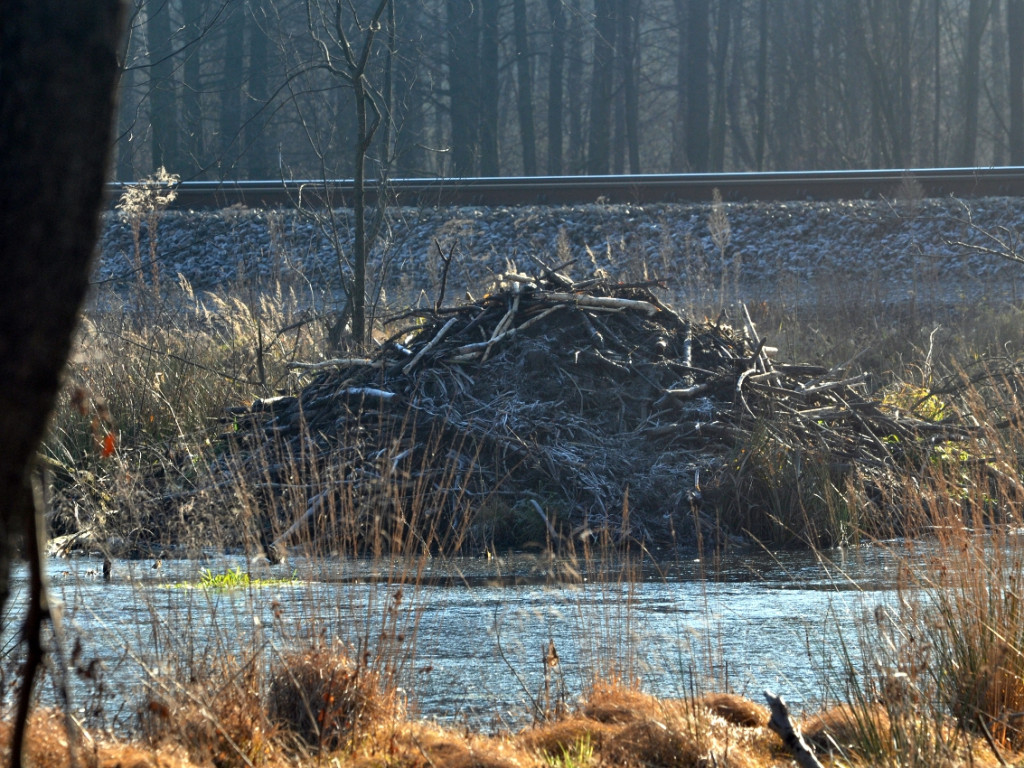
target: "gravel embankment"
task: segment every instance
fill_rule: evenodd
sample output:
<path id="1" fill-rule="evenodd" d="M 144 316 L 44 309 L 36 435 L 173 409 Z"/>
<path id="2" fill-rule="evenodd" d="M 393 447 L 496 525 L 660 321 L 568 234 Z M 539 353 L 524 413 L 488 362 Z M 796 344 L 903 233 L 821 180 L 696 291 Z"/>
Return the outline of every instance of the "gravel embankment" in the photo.
<path id="1" fill-rule="evenodd" d="M 855 300 L 857 295 L 898 302 L 912 298 L 951 301 L 983 298 L 1015 298 L 1024 266 L 965 247 L 957 241 L 998 248 L 989 235 L 1013 239 L 1018 225 L 1024 227 L 1024 200 L 986 197 L 965 203 L 949 199 L 908 202 L 862 201 L 723 204 L 729 231 L 712 236 L 709 205 L 608 205 L 394 209 L 384 234 L 385 287 L 389 300 L 408 300 L 424 290 L 432 301 L 440 270 L 438 250 L 455 249 L 448 296 L 480 290 L 511 261 L 522 271 L 536 271 L 535 256 L 549 266 L 575 258 L 574 275 L 583 276 L 599 267 L 620 278 L 662 277 L 674 282 L 681 295 L 699 300 L 722 288 L 746 299 L 797 301 L 822 294 Z M 165 281 L 184 276 L 196 290 L 224 290 L 231 286 L 269 285 L 274 281 L 313 291 L 337 287 L 337 257 L 326 227 L 299 212 L 235 209 L 219 211 L 168 211 L 161 215 L 157 229 L 157 254 Z M 133 244 L 131 229 L 115 212 L 108 215 L 94 279 L 101 284 L 127 289 L 132 283 Z M 346 213 L 337 214 L 342 247 L 347 252 L 350 241 Z M 150 253 L 146 223 L 142 223 L 141 246 L 144 262 Z"/>

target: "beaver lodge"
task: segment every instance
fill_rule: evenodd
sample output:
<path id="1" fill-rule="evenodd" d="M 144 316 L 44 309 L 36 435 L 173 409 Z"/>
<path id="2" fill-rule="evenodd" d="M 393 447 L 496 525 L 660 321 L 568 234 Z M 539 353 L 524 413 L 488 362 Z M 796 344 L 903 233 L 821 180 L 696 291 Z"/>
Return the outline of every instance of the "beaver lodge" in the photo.
<path id="1" fill-rule="evenodd" d="M 837 368 L 776 362 L 742 306 L 738 324 L 683 317 L 656 297 L 657 283 L 618 284 L 600 276 L 576 282 L 554 269 L 537 276 L 508 272 L 487 296 L 463 304 L 411 311 L 392 321 L 402 326 L 368 358 L 346 358 L 296 366 L 306 381 L 297 394 L 261 400 L 230 410 L 227 443 L 212 484 L 236 510 L 257 510 L 265 545 L 282 546 L 329 531 L 353 541 L 383 541 L 391 549 L 418 545 L 479 552 L 494 547 L 579 547 L 595 542 L 636 542 L 652 550 L 681 545 L 727 545 L 769 539 L 774 543 L 830 544 L 863 528 L 868 518 L 895 527 L 887 501 L 931 443 L 966 439 L 972 431 L 961 419 L 920 415 L 918 405 L 870 395 L 867 375 Z M 855 484 L 862 508 L 854 510 L 847 500 Z"/>

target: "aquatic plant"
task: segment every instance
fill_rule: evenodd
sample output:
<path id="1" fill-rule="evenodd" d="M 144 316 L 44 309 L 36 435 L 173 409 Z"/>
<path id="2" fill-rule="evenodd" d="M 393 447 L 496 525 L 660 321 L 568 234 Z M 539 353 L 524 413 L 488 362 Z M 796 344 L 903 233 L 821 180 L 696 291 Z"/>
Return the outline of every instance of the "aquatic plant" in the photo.
<path id="1" fill-rule="evenodd" d="M 253 578 L 250 573 L 237 567 L 217 574 L 210 569 L 202 569 L 198 580 L 194 582 L 179 582 L 162 586 L 174 589 L 190 589 L 194 588 L 207 590 L 228 591 L 253 588 L 253 589 L 301 583 L 293 570 L 291 578 Z"/>

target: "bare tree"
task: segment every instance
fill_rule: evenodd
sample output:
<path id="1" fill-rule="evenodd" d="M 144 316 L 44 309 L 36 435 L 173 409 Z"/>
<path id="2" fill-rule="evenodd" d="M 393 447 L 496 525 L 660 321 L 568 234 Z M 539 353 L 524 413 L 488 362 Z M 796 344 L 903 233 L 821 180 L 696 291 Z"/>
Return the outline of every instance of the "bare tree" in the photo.
<path id="1" fill-rule="evenodd" d="M 565 57 L 566 19 L 562 0 L 547 0 L 547 6 L 551 27 L 551 48 L 548 72 L 547 137 L 547 174 L 552 175 L 561 175 L 563 168 L 563 84 Z"/>
<path id="2" fill-rule="evenodd" d="M 4 280 L 0 288 L 0 459 L 0 628 L 4 630 L 11 560 L 19 542 L 30 563 L 30 598 L 21 635 L 27 649 L 11 747 L 12 761 L 19 764 L 34 678 L 43 656 L 41 626 L 50 617 L 41 545 L 44 529 L 30 479 L 35 457 L 57 395 L 79 308 L 86 291 L 108 163 L 123 9 L 118 0 L 68 4 L 62 0 L 5 0 L 0 28 L 0 210 L 0 229 L 4 234 Z"/>
<path id="3" fill-rule="evenodd" d="M 353 6 L 343 0 L 334 0 L 333 4 L 324 5 L 307 0 L 307 17 L 310 34 L 322 57 L 322 65 L 328 72 L 344 81 L 351 90 L 356 119 L 353 166 L 353 209 L 354 227 L 351 265 L 352 271 L 351 282 L 345 281 L 349 304 L 348 311 L 336 326 L 332 336 L 337 337 L 339 326 L 344 324 L 346 314 L 350 314 L 353 337 L 361 347 L 369 340 L 366 316 L 366 274 L 368 258 L 374 239 L 368 235 L 366 214 L 367 210 L 365 182 L 367 158 L 385 115 L 380 103 L 381 97 L 368 80 L 368 69 L 372 53 L 377 49 L 377 36 L 382 28 L 382 19 L 393 0 L 379 0 L 368 20 L 361 23 Z M 346 24 L 349 20 L 362 36 L 359 49 L 353 45 Z M 351 11 L 351 20 L 346 15 L 346 11 Z"/>
<path id="4" fill-rule="evenodd" d="M 960 98 L 963 119 L 957 161 L 960 165 L 969 166 L 976 161 L 979 114 L 981 51 L 981 44 L 991 8 L 992 0 L 969 0 L 968 13 L 964 44 L 964 55 L 961 73 Z"/>
<path id="5" fill-rule="evenodd" d="M 588 141 L 587 170 L 588 174 L 608 174 L 610 166 L 610 127 L 613 90 L 614 55 L 617 26 L 615 0 L 595 0 L 595 20 L 592 77 L 590 96 L 590 120 Z"/>
<path id="6" fill-rule="evenodd" d="M 481 15 L 471 0 L 446 0 L 448 47 L 448 86 L 452 165 L 452 170 L 456 176 L 473 176 L 476 170 L 476 155 L 479 138 L 479 87 Z"/>
<path id="7" fill-rule="evenodd" d="M 716 24 L 716 41 L 714 63 L 714 93 L 709 164 L 712 171 L 721 172 L 724 168 L 724 162 L 726 138 L 726 93 L 730 78 L 727 71 L 728 55 L 734 7 L 741 4 L 735 0 L 721 0 L 718 4 Z"/>
<path id="8" fill-rule="evenodd" d="M 220 155 L 222 163 L 232 168 L 235 164 L 231 155 L 238 156 L 242 119 L 241 109 L 244 78 L 244 43 L 247 15 L 244 8 L 239 4 L 230 9 L 225 30 L 223 75 L 221 89 L 220 132 Z"/>
<path id="9" fill-rule="evenodd" d="M 1009 143 L 1010 163 L 1014 165 L 1024 165 L 1024 0 L 1007 0 L 1007 22 L 1009 70 L 1008 75 L 1009 129 Z"/>
<path id="10" fill-rule="evenodd" d="M 482 18 L 480 60 L 480 171 L 482 176 L 498 176 L 500 172 L 499 153 L 499 99 L 500 91 L 499 68 L 499 30 L 500 6 L 499 0 L 482 0 L 481 5 Z"/>
<path id="11" fill-rule="evenodd" d="M 517 76 L 517 110 L 522 150 L 523 172 L 526 176 L 537 175 L 536 142 L 534 122 L 532 62 L 529 43 L 526 4 L 524 0 L 513 0 L 515 57 Z"/>
<path id="12" fill-rule="evenodd" d="M 708 170 L 710 142 L 708 117 L 710 112 L 709 91 L 709 0 L 688 0 L 686 11 L 687 39 L 687 66 L 686 121 L 686 156 L 690 170 L 701 172 Z"/>
<path id="13" fill-rule="evenodd" d="M 173 78 L 173 53 L 171 12 L 169 0 L 146 0 L 146 34 L 149 55 L 150 91 L 149 97 L 152 157 L 153 167 L 177 168 L 179 164 L 179 132 L 175 86 Z"/>

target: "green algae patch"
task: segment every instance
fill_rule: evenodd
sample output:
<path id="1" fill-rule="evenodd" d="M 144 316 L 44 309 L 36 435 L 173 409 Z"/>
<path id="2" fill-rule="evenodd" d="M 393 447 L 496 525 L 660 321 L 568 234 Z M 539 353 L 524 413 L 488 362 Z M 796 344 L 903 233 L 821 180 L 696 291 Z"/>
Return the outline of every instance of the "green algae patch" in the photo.
<path id="1" fill-rule="evenodd" d="M 270 579 L 254 578 L 247 572 L 237 567 L 221 573 L 215 573 L 209 569 L 203 569 L 197 582 L 181 582 L 164 584 L 160 586 L 170 589 L 199 589 L 219 591 L 230 591 L 244 589 L 299 584 L 300 580 L 296 577 L 294 571 L 290 578 L 280 578 Z"/>

